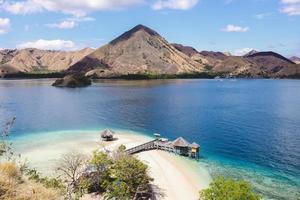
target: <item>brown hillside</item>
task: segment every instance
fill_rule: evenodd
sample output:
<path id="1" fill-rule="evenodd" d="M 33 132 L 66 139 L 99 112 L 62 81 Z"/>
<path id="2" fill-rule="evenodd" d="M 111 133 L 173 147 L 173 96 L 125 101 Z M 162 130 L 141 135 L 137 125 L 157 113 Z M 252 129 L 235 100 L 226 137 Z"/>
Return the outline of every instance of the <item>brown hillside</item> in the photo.
<path id="1" fill-rule="evenodd" d="M 109 77 L 129 74 L 146 73 L 169 74 L 188 73 L 199 72 L 203 70 L 203 65 L 190 59 L 187 55 L 179 51 L 171 45 L 162 37 L 156 32 L 142 25 L 139 25 L 126 32 L 106 45 L 97 49 L 91 54 L 83 58 L 82 60 L 70 67 L 70 72 L 85 72 L 87 75 L 97 77 Z"/>

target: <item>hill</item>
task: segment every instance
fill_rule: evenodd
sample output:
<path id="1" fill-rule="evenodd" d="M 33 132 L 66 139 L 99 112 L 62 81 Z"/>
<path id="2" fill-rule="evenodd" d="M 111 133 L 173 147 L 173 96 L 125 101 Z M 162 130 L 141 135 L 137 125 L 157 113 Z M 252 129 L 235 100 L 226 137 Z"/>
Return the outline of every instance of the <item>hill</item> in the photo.
<path id="1" fill-rule="evenodd" d="M 155 31 L 142 25 L 139 25 L 124 33 L 106 45 L 97 49 L 92 53 L 86 56 L 81 60 L 69 68 L 68 72 L 84 72 L 86 75 L 96 77 L 114 77 L 131 74 L 169 74 L 194 73 L 203 71 L 203 64 L 195 61 L 185 54 L 179 51 L 169 43 Z"/>
<path id="2" fill-rule="evenodd" d="M 23 49 L 17 50 L 19 49 L 10 50 L 6 49 L 0 51 L 0 76 L 4 76 L 7 74 L 22 72 L 35 73 L 43 73 L 57 71 L 63 71 L 69 68 L 70 65 L 72 65 L 94 50 L 90 48 L 86 48 L 78 51 L 69 51 L 71 52 L 61 51 L 41 50 L 39 49 L 29 48 L 27 49 Z"/>
<path id="3" fill-rule="evenodd" d="M 186 49 L 194 49 L 194 48 L 186 46 L 181 45 L 181 48 L 177 49 L 186 54 L 192 59 L 196 61 L 199 61 L 206 65 L 206 68 L 214 73 L 220 73 L 225 76 L 244 77 L 254 78 L 257 77 L 268 77 L 272 78 L 283 77 L 299 77 L 300 71 L 299 65 L 297 65 L 292 61 L 277 53 L 269 51 L 270 52 L 262 52 L 252 51 L 244 56 L 235 56 L 227 55 L 221 52 L 205 51 L 199 52 L 193 51 L 192 54 L 187 52 Z M 177 48 L 179 45 L 176 44 Z"/>

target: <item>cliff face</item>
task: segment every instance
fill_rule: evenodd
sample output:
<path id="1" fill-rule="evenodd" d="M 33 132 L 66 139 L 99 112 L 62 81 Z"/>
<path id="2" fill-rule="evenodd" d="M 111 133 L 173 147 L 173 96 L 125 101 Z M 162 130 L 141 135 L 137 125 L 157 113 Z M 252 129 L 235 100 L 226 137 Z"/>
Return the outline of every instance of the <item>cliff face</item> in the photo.
<path id="1" fill-rule="evenodd" d="M 147 27 L 139 25 L 126 32 L 106 45 L 96 50 L 69 68 L 69 72 L 84 72 L 88 75 L 96 77 L 102 77 L 124 75 L 129 74 L 146 73 L 167 74 L 190 73 L 199 72 L 203 71 L 203 65 L 193 60 L 188 56 L 178 50 L 170 44 L 156 32 Z"/>

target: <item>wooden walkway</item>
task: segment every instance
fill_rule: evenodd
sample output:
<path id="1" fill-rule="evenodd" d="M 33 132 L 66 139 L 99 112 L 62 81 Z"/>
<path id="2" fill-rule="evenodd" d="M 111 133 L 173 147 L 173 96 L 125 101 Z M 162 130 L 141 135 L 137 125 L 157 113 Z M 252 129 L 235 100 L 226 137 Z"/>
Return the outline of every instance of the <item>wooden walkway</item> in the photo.
<path id="1" fill-rule="evenodd" d="M 145 151 L 154 150 L 162 150 L 170 152 L 175 152 L 175 150 L 173 146 L 172 146 L 170 142 L 163 142 L 156 139 L 151 141 L 134 147 L 126 150 L 125 152 L 130 155 Z"/>

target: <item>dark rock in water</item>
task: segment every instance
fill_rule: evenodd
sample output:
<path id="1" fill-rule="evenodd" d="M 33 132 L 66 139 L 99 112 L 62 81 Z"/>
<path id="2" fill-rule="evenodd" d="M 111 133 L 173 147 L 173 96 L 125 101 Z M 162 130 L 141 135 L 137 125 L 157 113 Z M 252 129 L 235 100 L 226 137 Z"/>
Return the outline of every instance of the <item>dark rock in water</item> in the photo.
<path id="1" fill-rule="evenodd" d="M 71 75 L 66 75 L 64 78 L 58 79 L 52 84 L 52 86 L 59 87 L 65 87 L 72 88 L 81 87 L 85 87 L 91 85 L 91 80 L 85 76 L 81 74 L 73 74 Z"/>

